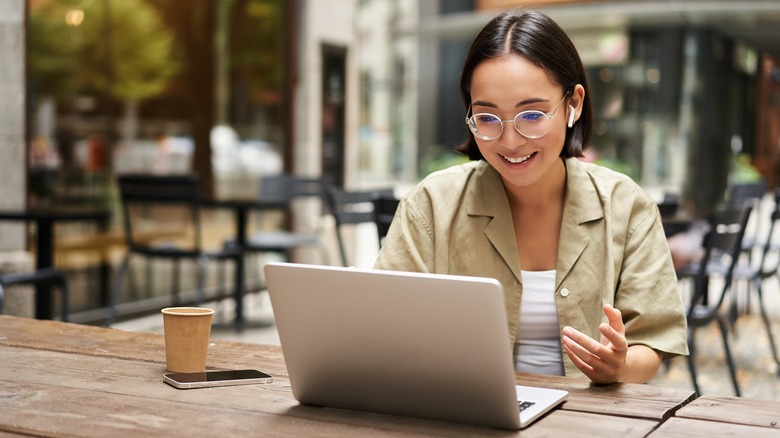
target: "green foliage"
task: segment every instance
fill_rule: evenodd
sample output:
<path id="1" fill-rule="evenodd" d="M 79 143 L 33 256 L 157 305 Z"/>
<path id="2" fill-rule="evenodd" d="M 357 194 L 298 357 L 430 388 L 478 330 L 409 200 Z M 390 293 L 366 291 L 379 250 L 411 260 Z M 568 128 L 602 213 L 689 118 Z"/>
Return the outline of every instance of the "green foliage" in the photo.
<path id="1" fill-rule="evenodd" d="M 28 53 L 28 66 L 35 92 L 40 95 L 51 96 L 64 99 L 74 94 L 77 82 L 80 63 L 78 55 L 83 49 L 83 33 L 77 27 L 68 25 L 64 18 L 68 9 L 55 1 L 41 1 L 30 12 L 27 37 Z"/>
<path id="2" fill-rule="evenodd" d="M 631 178 L 635 181 L 637 181 L 638 175 L 636 170 L 630 164 L 613 157 L 605 157 L 594 160 L 594 163 L 608 168 L 617 172 L 623 173 Z"/>
<path id="3" fill-rule="evenodd" d="M 469 161 L 468 157 L 452 150 L 449 150 L 437 145 L 429 146 L 421 159 L 419 175 L 421 178 L 435 171 L 456 165 L 465 163 Z"/>
<path id="4" fill-rule="evenodd" d="M 101 92 L 108 89 L 111 95 L 120 100 L 142 100 L 157 95 L 165 89 L 179 67 L 173 53 L 173 35 L 163 24 L 157 13 L 142 0 L 106 0 L 83 2 L 83 10 L 78 2 L 62 2 L 54 0 L 41 0 L 30 9 L 29 56 L 30 74 L 39 94 L 65 98 L 81 92 Z M 83 11 L 83 20 L 69 25 L 65 18 L 74 10 Z"/>
<path id="5" fill-rule="evenodd" d="M 729 178 L 729 182 L 733 184 L 752 183 L 761 181 L 763 177 L 759 171 L 751 164 L 750 157 L 744 154 L 732 156 Z"/>
<path id="6" fill-rule="evenodd" d="M 284 31 L 282 27 L 284 23 L 284 0 L 248 0 L 244 2 L 233 3 L 235 8 L 231 17 L 231 33 L 230 37 L 231 53 L 230 65 L 235 74 L 252 84 L 252 88 L 255 92 L 278 91 L 283 87 L 283 45 Z"/>
<path id="7" fill-rule="evenodd" d="M 97 74 L 96 79 L 101 88 L 108 85 L 112 95 L 121 100 L 142 100 L 159 94 L 165 89 L 170 79 L 177 71 L 178 65 L 172 57 L 173 35 L 163 24 L 156 12 L 140 0 L 111 1 L 108 16 L 108 23 L 102 20 L 91 20 L 84 25 L 88 41 L 92 43 L 88 47 L 92 54 L 102 54 L 106 32 L 110 32 L 109 58 L 111 71 L 107 74 Z M 97 16 L 105 16 L 106 1 L 94 2 L 91 8 Z"/>

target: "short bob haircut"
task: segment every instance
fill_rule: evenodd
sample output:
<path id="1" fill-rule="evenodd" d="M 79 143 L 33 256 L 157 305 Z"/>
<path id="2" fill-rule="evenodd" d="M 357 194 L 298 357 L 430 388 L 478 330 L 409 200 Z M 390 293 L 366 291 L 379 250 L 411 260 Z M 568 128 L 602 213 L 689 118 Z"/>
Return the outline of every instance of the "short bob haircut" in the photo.
<path id="1" fill-rule="evenodd" d="M 524 58 L 547 72 L 553 82 L 561 86 L 564 93 L 572 91 L 577 84 L 583 85 L 585 93 L 583 107 L 580 117 L 571 129 L 567 129 L 564 145 L 560 156 L 566 158 L 583 156 L 583 150 L 587 148 L 592 128 L 593 116 L 591 106 L 590 93 L 584 68 L 575 46 L 567 35 L 556 22 L 540 12 L 522 9 L 503 13 L 490 20 L 474 39 L 465 61 L 460 81 L 460 92 L 462 100 L 467 110 L 471 105 L 471 94 L 470 90 L 473 73 L 477 66 L 485 60 L 496 58 L 509 54 L 514 54 Z M 484 158 L 478 148 L 473 135 L 469 130 L 469 138 L 455 148 L 456 150 L 468 156 L 470 160 L 480 160 Z"/>

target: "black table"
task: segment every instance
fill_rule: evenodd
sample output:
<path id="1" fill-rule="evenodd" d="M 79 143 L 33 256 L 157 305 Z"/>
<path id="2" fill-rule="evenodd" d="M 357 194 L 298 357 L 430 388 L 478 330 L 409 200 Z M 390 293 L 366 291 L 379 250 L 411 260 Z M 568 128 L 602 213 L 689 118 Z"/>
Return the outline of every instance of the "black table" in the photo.
<path id="1" fill-rule="evenodd" d="M 245 289 L 245 260 L 244 253 L 247 241 L 247 229 L 249 213 L 254 210 L 282 210 L 290 208 L 290 203 L 286 201 L 276 200 L 246 199 L 206 199 L 201 201 L 202 206 L 208 208 L 228 209 L 234 212 L 236 234 L 235 239 L 235 244 L 237 248 L 241 253 L 236 262 L 235 277 L 234 281 L 235 289 L 234 296 L 235 302 L 235 317 L 234 324 L 236 329 L 240 331 L 245 327 L 246 322 L 244 317 L 243 300 Z"/>
<path id="2" fill-rule="evenodd" d="M 0 220 L 34 222 L 37 230 L 36 247 L 36 265 L 37 269 L 53 267 L 54 257 L 54 226 L 55 222 L 74 221 L 95 221 L 102 229 L 107 227 L 111 214 L 110 209 L 91 207 L 86 208 L 66 207 L 30 207 L 28 208 L 0 210 Z M 47 286 L 37 286 L 36 291 L 36 309 L 35 314 L 37 319 L 52 319 L 53 314 L 51 289 Z M 101 274 L 101 281 L 107 281 L 108 274 Z M 107 290 L 105 285 L 101 285 L 103 290 Z"/>

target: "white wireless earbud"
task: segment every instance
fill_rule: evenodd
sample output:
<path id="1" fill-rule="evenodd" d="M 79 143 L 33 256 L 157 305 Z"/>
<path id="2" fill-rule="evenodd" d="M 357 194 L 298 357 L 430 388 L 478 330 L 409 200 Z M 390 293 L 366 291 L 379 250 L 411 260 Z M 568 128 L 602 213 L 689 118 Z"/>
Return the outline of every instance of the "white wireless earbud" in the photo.
<path id="1" fill-rule="evenodd" d="M 574 124 L 575 109 L 573 106 L 569 105 L 570 112 L 568 120 L 568 125 L 566 125 L 570 128 L 572 128 Z"/>

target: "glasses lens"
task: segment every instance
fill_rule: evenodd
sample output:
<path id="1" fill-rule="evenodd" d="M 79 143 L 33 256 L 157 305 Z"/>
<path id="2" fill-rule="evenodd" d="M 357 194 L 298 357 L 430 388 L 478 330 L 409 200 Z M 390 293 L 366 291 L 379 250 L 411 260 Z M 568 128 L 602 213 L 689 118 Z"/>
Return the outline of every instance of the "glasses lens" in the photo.
<path id="1" fill-rule="evenodd" d="M 502 134 L 503 125 L 500 118 L 494 115 L 486 113 L 480 113 L 472 116 L 469 120 L 469 125 L 473 133 L 478 137 L 484 140 L 489 140 L 497 138 Z"/>
<path id="2" fill-rule="evenodd" d="M 514 122 L 516 129 L 525 137 L 534 139 L 539 138 L 545 135 L 549 128 L 549 119 L 546 114 L 540 111 L 531 110 L 533 111 L 525 111 L 520 113 L 515 117 Z"/>

